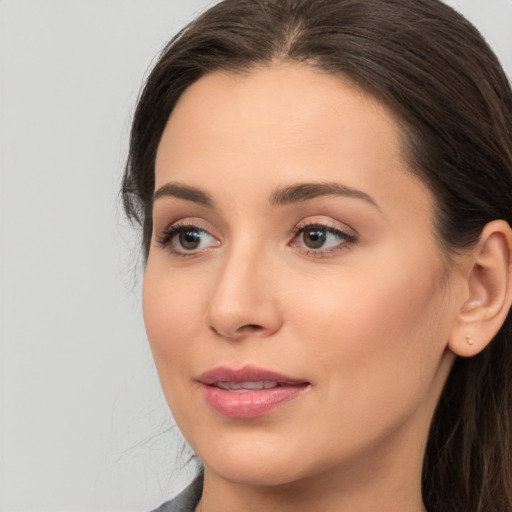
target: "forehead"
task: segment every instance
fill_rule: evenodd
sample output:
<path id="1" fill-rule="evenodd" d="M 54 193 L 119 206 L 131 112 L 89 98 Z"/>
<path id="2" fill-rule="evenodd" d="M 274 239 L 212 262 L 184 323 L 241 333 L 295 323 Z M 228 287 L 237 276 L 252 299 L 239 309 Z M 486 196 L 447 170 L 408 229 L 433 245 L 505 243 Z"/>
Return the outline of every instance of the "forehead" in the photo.
<path id="1" fill-rule="evenodd" d="M 427 206 L 430 200 L 429 192 L 410 170 L 401 154 L 399 124 L 389 109 L 346 79 L 305 65 L 281 64 L 256 69 L 244 74 L 214 72 L 200 79 L 187 89 L 178 102 L 163 133 L 156 159 L 156 189 L 170 181 L 178 181 L 219 193 L 232 194 L 234 187 L 249 194 L 301 181 L 336 181 L 391 200 L 417 201 L 420 195 Z"/>
<path id="2" fill-rule="evenodd" d="M 357 131 L 372 132 L 375 144 L 398 149 L 397 138 L 397 125 L 391 113 L 384 106 L 343 77 L 333 75 L 309 66 L 294 64 L 281 64 L 268 67 L 257 68 L 247 73 L 230 73 L 221 71 L 210 73 L 193 84 L 185 91 L 175 106 L 165 131 L 159 153 L 165 152 L 168 146 L 182 147 L 193 138 L 205 145 L 209 143 L 215 148 L 225 143 L 241 145 L 244 149 L 265 147 L 269 150 L 278 147 L 290 147 L 294 142 L 299 146 L 306 142 L 311 145 L 335 143 L 339 146 L 352 143 Z M 352 137 L 347 133 L 347 129 L 352 133 Z"/>

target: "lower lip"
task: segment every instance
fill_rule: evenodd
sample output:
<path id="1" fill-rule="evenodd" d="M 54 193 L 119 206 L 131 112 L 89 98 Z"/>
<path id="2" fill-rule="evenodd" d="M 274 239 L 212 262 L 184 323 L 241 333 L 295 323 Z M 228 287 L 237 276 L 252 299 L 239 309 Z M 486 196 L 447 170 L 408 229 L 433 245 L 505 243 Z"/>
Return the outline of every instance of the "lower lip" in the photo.
<path id="1" fill-rule="evenodd" d="M 268 413 L 287 402 L 296 398 L 304 391 L 307 385 L 284 386 L 268 389 L 249 390 L 242 392 L 230 392 L 211 385 L 202 385 L 202 389 L 207 402 L 213 410 L 222 415 L 231 418 L 247 419 L 259 417 Z"/>

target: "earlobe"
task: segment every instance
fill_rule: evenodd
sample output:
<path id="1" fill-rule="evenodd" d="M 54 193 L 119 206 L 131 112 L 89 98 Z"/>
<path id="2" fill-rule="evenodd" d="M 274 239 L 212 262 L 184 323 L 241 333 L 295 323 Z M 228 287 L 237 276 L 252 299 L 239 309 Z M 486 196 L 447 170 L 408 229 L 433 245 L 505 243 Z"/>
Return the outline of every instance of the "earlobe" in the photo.
<path id="1" fill-rule="evenodd" d="M 451 351 L 462 357 L 470 357 L 479 353 L 490 343 L 505 321 L 512 302 L 512 231 L 509 225 L 503 220 L 489 222 L 484 228 L 478 242 L 470 254 L 471 264 L 467 273 L 467 283 L 466 294 L 462 301 L 448 344 Z"/>

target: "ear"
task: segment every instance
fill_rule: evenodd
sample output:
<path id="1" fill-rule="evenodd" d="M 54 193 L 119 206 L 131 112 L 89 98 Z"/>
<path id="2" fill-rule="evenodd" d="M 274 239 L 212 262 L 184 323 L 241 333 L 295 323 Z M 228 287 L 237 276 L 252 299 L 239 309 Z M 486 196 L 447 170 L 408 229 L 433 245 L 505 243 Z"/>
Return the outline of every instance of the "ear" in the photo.
<path id="1" fill-rule="evenodd" d="M 490 343 L 505 321 L 512 302 L 512 231 L 509 225 L 503 220 L 498 220 L 488 223 L 483 229 L 477 244 L 470 252 L 468 270 L 465 274 L 467 281 L 461 306 L 458 311 L 456 321 L 451 333 L 448 346 L 452 352 L 463 357 L 470 357 L 479 353 Z"/>

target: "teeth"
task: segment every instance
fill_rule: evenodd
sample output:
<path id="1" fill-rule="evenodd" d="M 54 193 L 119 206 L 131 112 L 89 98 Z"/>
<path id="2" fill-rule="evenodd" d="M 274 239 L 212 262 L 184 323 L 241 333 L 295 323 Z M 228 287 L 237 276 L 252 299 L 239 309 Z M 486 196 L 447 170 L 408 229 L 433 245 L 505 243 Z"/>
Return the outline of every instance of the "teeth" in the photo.
<path id="1" fill-rule="evenodd" d="M 214 384 L 216 386 L 222 389 L 227 390 L 251 390 L 266 389 L 270 389 L 274 388 L 278 386 L 278 382 L 268 381 L 257 381 L 255 382 L 218 382 Z"/>

